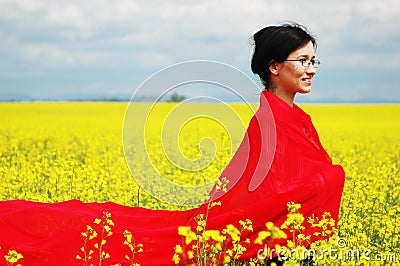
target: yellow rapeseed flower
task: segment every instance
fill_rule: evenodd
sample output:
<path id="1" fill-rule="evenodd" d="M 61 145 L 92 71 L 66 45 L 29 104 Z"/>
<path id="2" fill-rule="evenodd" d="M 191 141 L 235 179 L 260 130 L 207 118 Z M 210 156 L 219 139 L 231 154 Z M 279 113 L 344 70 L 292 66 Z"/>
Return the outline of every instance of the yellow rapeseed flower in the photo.
<path id="1" fill-rule="evenodd" d="M 4 256 L 7 262 L 11 264 L 16 263 L 19 259 L 23 258 L 23 255 L 14 250 L 9 250 L 7 255 Z"/>
<path id="2" fill-rule="evenodd" d="M 257 244 L 262 245 L 264 240 L 268 237 L 272 235 L 271 234 L 269 231 L 261 231 L 258 233 L 258 237 L 255 239 L 254 243 Z"/>
<path id="3" fill-rule="evenodd" d="M 178 229 L 178 234 L 181 236 L 187 236 L 191 231 L 191 227 L 189 226 L 179 226 Z"/>
<path id="4" fill-rule="evenodd" d="M 175 248 L 175 253 L 178 254 L 182 254 L 183 252 L 183 250 L 181 246 L 180 245 L 176 245 Z"/>
<path id="5" fill-rule="evenodd" d="M 174 254 L 172 258 L 172 260 L 176 265 L 179 264 L 180 260 L 179 255 L 178 254 Z"/>

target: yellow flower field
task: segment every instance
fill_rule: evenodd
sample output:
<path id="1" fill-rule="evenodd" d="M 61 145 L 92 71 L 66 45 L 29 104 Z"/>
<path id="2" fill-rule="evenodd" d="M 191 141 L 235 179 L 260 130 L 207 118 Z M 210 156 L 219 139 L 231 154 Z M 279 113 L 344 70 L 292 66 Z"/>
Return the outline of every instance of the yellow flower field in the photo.
<path id="1" fill-rule="evenodd" d="M 127 103 L 0 103 L 0 200 L 13 199 L 22 199 L 47 202 L 56 202 L 72 199 L 79 199 L 86 202 L 97 201 L 113 201 L 124 205 L 139 206 L 155 209 L 167 209 L 188 208 L 184 195 L 174 195 L 181 204 L 173 205 L 157 200 L 166 192 L 156 186 L 151 195 L 139 187 L 132 175 L 145 178 L 148 169 L 140 167 L 140 159 L 137 163 L 138 167 L 131 173 L 125 161 L 122 144 L 123 121 Z M 384 265 L 389 260 L 400 260 L 400 217 L 400 119 L 400 105 L 302 105 L 303 109 L 311 115 L 322 142 L 335 163 L 341 164 L 347 174 L 339 221 L 339 236 L 346 240 L 346 247 L 370 252 L 369 259 L 362 262 L 369 265 Z M 228 162 L 239 142 L 237 138 L 230 138 L 229 130 L 234 130 L 242 135 L 252 113 L 248 106 L 237 104 L 231 105 L 245 127 L 234 124 L 225 127 L 211 119 L 195 119 L 180 129 L 180 135 L 176 141 L 183 157 L 206 167 L 197 171 L 187 171 L 180 169 L 179 160 L 177 165 L 172 165 L 162 150 L 176 140 L 163 139 L 163 146 L 159 141 L 160 124 L 176 105 L 168 103 L 157 107 L 164 115 L 155 116 L 148 126 L 155 132 L 146 134 L 147 152 L 157 170 L 168 179 L 178 184 L 199 185 L 213 181 Z M 210 104 L 192 104 L 191 108 L 203 108 L 218 111 L 218 106 Z M 355 259 L 332 264 L 351 265 L 360 265 Z M 142 130 L 141 125 L 137 125 L 137 130 Z M 211 137 L 213 141 L 208 140 L 203 137 Z"/>

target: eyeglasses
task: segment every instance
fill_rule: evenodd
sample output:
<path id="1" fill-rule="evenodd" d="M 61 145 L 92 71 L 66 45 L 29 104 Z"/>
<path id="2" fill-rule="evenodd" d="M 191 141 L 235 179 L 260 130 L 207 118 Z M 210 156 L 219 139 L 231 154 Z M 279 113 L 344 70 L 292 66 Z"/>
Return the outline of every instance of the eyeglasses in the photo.
<path id="1" fill-rule="evenodd" d="M 289 60 L 284 60 L 287 61 L 297 61 L 301 62 L 301 63 L 303 67 L 307 67 L 307 68 L 312 64 L 314 68 L 318 68 L 320 65 L 320 60 L 311 59 L 307 59 L 303 58 L 302 59 L 298 59 L 294 60 L 295 59 Z"/>

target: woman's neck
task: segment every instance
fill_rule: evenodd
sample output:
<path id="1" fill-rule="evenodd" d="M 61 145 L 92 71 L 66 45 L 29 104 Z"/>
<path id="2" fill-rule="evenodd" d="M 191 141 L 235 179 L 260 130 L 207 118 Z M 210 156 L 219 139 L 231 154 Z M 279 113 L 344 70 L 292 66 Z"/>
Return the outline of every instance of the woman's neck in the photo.
<path id="1" fill-rule="evenodd" d="M 275 88 L 271 88 L 269 91 L 273 94 L 277 96 L 279 98 L 286 102 L 290 107 L 293 107 L 294 101 L 295 93 L 289 92 L 284 90 L 280 90 Z"/>

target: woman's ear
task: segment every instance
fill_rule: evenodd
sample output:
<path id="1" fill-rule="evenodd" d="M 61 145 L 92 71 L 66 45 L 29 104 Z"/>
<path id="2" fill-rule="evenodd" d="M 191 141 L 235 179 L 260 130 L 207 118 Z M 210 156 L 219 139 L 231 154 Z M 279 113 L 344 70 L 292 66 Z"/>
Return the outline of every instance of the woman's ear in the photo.
<path id="1" fill-rule="evenodd" d="M 277 76 L 279 74 L 280 64 L 278 62 L 274 61 L 271 65 L 270 63 L 269 69 L 271 74 Z"/>

